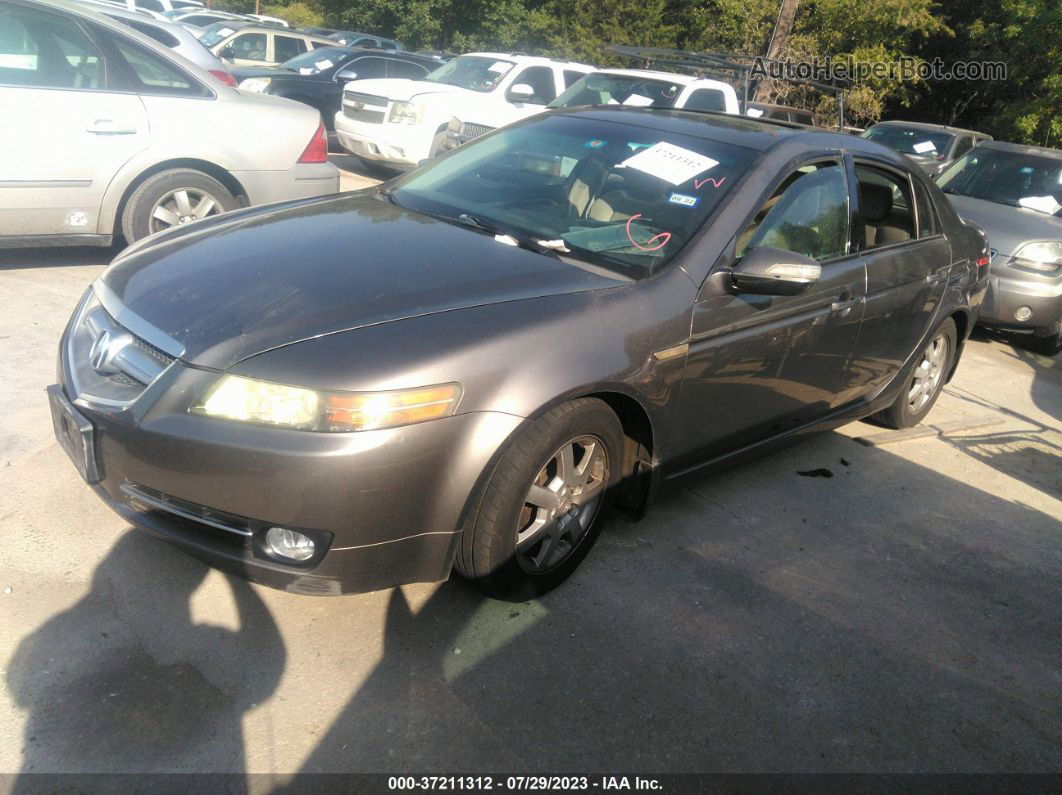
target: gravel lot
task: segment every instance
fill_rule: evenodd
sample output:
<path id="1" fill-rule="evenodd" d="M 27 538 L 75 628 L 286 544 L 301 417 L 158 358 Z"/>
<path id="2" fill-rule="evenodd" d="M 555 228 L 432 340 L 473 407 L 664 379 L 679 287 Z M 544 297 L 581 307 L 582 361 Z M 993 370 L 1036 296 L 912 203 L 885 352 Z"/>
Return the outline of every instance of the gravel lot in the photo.
<path id="1" fill-rule="evenodd" d="M 612 520 L 590 558 L 565 586 L 540 600 L 520 605 L 487 601 L 457 581 L 333 599 L 292 596 L 228 578 L 125 525 L 86 489 L 52 437 L 44 387 L 54 380 L 56 342 L 76 300 L 114 254 L 111 250 L 0 251 L 0 359 L 0 535 L 7 545 L 0 577 L 0 772 L 47 771 L 373 772 L 1058 771 L 1062 768 L 1062 366 L 1006 337 L 979 332 L 930 421 L 994 417 L 1002 423 L 982 430 L 867 448 L 851 438 L 883 430 L 859 422 L 747 466 L 670 489 L 642 523 Z M 823 467 L 832 477 L 800 476 Z"/>

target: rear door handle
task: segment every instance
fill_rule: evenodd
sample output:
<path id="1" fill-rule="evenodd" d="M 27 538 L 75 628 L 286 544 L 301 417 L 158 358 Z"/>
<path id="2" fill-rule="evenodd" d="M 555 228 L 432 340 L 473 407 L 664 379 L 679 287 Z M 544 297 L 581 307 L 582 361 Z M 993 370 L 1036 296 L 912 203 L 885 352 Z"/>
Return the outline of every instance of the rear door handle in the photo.
<path id="1" fill-rule="evenodd" d="M 137 131 L 135 127 L 122 127 L 118 125 L 111 119 L 97 119 L 90 126 L 86 128 L 86 132 L 99 135 L 124 135 L 135 134 Z"/>
<path id="2" fill-rule="evenodd" d="M 947 277 L 951 269 L 951 266 L 946 266 L 926 275 L 925 281 L 930 284 L 935 283 Z"/>

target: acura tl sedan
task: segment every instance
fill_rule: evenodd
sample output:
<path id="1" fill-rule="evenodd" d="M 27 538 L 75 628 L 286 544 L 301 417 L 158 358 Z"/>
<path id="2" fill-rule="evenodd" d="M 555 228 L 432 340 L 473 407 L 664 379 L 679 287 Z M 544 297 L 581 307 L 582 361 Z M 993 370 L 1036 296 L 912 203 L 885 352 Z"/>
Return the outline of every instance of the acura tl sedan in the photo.
<path id="1" fill-rule="evenodd" d="M 555 110 L 487 135 L 389 184 L 339 196 L 243 210 L 154 235 L 124 251 L 81 299 L 60 342 L 59 383 L 49 388 L 56 434 L 87 482 L 120 516 L 223 569 L 298 593 L 337 594 L 447 578 L 452 568 L 496 596 L 525 598 L 560 583 L 589 552 L 609 506 L 639 513 L 663 481 L 732 463 L 809 433 L 872 415 L 897 428 L 923 419 L 954 371 L 984 294 L 989 250 L 982 231 L 961 221 L 939 190 L 909 160 L 874 142 L 723 115 L 643 108 Z"/>

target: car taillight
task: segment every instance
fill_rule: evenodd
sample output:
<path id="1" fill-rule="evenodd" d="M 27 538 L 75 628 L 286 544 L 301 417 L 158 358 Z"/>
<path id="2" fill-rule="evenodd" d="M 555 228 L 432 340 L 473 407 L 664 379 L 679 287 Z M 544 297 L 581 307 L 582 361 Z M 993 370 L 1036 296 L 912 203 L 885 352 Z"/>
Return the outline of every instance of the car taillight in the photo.
<path id="1" fill-rule="evenodd" d="M 976 261 L 977 267 L 984 267 L 988 265 L 990 261 L 988 255 L 983 255 Z"/>
<path id="2" fill-rule="evenodd" d="M 226 84 L 234 88 L 237 88 L 237 81 L 231 73 L 225 70 L 217 69 L 210 69 L 209 73 Z"/>
<path id="3" fill-rule="evenodd" d="M 326 131 L 322 121 L 297 162 L 303 164 L 308 164 L 323 163 L 327 162 L 328 147 Z"/>

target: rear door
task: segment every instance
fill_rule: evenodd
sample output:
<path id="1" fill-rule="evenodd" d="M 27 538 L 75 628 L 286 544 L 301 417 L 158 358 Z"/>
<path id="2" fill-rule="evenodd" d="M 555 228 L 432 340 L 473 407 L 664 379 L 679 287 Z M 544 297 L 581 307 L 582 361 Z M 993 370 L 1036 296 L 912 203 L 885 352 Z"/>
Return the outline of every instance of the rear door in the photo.
<path id="1" fill-rule="evenodd" d="M 145 109 L 139 97 L 122 84 L 120 71 L 107 58 L 88 26 L 81 26 L 75 16 L 0 2 L 0 108 L 12 110 L 0 124 L 0 149 L 5 167 L 0 175 L 0 235 L 96 234 L 100 225 L 99 211 L 104 193 L 115 174 L 130 159 L 148 146 L 149 133 Z"/>
<path id="2" fill-rule="evenodd" d="M 941 232 L 926 191 L 920 184 L 920 177 L 886 163 L 858 158 L 854 160 L 857 203 L 856 238 L 867 270 L 867 297 L 863 326 L 855 356 L 856 390 L 868 395 L 885 385 L 904 365 L 933 325 L 950 270 L 951 255 L 949 243 Z"/>
<path id="3" fill-rule="evenodd" d="M 271 55 L 271 60 L 277 64 L 283 63 L 307 51 L 307 42 L 299 37 L 286 35 L 278 33 L 272 36 L 273 51 Z"/>

